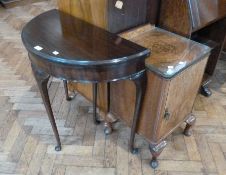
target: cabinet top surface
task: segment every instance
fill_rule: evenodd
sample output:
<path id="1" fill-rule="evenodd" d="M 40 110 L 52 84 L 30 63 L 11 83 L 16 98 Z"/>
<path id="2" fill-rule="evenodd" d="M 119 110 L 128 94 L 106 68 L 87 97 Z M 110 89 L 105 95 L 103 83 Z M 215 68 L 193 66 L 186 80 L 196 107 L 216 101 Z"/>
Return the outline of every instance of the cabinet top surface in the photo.
<path id="1" fill-rule="evenodd" d="M 147 57 L 149 54 L 149 50 L 130 41 L 124 39 L 114 34 L 108 32 L 103 29 L 97 27 L 76 18 L 63 12 L 56 10 L 51 10 L 36 17 L 26 24 L 22 31 L 22 40 L 24 44 L 28 51 L 44 59 L 55 62 L 76 65 L 90 65 L 111 64 L 115 64 L 126 61 L 130 59 L 135 59 L 139 57 Z"/>
<path id="2" fill-rule="evenodd" d="M 156 73 L 165 78 L 169 79 L 173 77 L 185 69 L 194 64 L 200 60 L 208 56 L 211 50 L 209 47 L 175 34 L 159 28 L 150 25 L 146 25 L 135 29 L 121 34 L 121 36 L 140 45 L 150 49 L 152 54 L 146 60 L 146 65 L 147 69 Z"/>

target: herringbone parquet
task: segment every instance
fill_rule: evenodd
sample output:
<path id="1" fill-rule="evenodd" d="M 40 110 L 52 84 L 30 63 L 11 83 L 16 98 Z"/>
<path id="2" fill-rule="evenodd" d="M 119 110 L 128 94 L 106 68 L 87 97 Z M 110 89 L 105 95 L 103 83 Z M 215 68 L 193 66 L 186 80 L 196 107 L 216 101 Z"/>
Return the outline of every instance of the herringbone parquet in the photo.
<path id="1" fill-rule="evenodd" d="M 20 33 L 23 25 L 31 18 L 49 9 L 56 7 L 55 0 L 40 2 L 5 10 L 0 9 L 0 174 L 12 174 L 17 175 L 21 174 L 34 175 L 38 174 L 95 175 L 169 175 L 226 175 L 226 62 L 224 57 L 219 63 L 212 84 L 213 94 L 210 98 L 206 98 L 199 95 L 196 100 L 194 108 L 194 113 L 197 117 L 197 122 L 195 127 L 193 136 L 189 137 L 184 137 L 180 128 L 176 131 L 168 138 L 169 144 L 160 156 L 160 165 L 158 169 L 154 171 L 148 165 L 151 156 L 148 149 L 148 143 L 140 136 L 136 136 L 136 143 L 141 149 L 141 153 L 136 156 L 132 155 L 128 152 L 128 141 L 130 129 L 126 127 L 120 122 L 114 126 L 116 131 L 110 136 L 105 137 L 102 125 L 95 126 L 92 121 L 92 115 L 91 104 L 78 93 L 73 101 L 67 102 L 64 95 L 63 87 L 60 81 L 54 80 L 49 85 L 49 90 L 52 104 L 63 145 L 63 149 L 60 153 L 54 151 L 55 140 L 43 105 L 32 75 L 26 52 L 21 42 Z"/>

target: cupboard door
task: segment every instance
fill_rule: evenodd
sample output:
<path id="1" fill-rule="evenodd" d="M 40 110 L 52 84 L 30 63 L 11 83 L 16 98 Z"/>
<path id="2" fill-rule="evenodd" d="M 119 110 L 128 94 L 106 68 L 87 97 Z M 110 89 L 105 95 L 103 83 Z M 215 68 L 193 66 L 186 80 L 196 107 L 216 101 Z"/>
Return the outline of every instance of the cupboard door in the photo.
<path id="1" fill-rule="evenodd" d="M 110 32 L 117 33 L 124 30 L 129 29 L 135 26 L 137 26 L 146 22 L 147 15 L 147 11 L 148 5 L 147 0 L 109 0 L 108 3 L 108 29 Z M 116 7 L 116 4 L 118 4 L 120 5 Z"/>
<path id="2" fill-rule="evenodd" d="M 200 86 L 205 67 L 206 66 L 207 58 L 203 60 L 194 65 L 187 69 L 177 76 L 171 80 L 170 81 L 169 89 L 168 90 L 168 94 L 165 106 L 165 110 L 162 115 L 158 128 L 157 136 L 158 140 L 164 138 L 175 129 L 178 125 L 182 123 L 188 115 L 192 112 L 193 104 Z"/>

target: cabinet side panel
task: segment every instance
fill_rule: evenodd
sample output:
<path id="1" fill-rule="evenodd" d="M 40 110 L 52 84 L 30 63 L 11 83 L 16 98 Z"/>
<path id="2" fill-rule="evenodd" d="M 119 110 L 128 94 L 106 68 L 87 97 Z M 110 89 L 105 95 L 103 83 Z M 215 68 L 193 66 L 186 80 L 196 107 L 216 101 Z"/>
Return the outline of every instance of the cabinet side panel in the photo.
<path id="1" fill-rule="evenodd" d="M 107 0 L 58 0 L 58 6 L 60 10 L 65 12 L 85 21 L 95 25 L 102 28 L 106 29 L 107 27 Z"/>
<path id="2" fill-rule="evenodd" d="M 162 3 L 161 4 L 159 18 L 159 24 L 158 24 L 160 27 L 165 29 L 176 33 L 185 36 L 189 36 L 191 33 L 192 29 L 192 25 L 190 15 L 190 9 L 187 0 L 164 0 L 160 2 Z"/>
<path id="3" fill-rule="evenodd" d="M 171 80 L 168 93 L 165 109 L 170 113 L 169 119 L 168 120 L 164 118 L 164 112 L 159 123 L 158 132 L 158 140 L 164 138 L 168 135 L 180 124 L 181 124 L 192 111 L 193 105 L 200 86 L 207 60 L 207 58 L 204 59 L 186 70 L 173 79 Z"/>
<path id="4" fill-rule="evenodd" d="M 151 72 L 147 72 L 148 77 L 147 88 L 142 109 L 141 115 L 139 121 L 137 133 L 142 135 L 150 141 L 154 139 L 155 124 L 158 120 L 158 116 L 161 112 L 162 108 L 163 108 L 166 97 L 167 81 L 163 80 L 158 76 Z M 133 118 L 134 109 L 135 103 L 135 86 L 132 81 L 126 80 L 128 81 L 122 81 L 116 82 L 111 84 L 111 101 L 110 110 L 113 114 L 121 119 L 129 126 L 131 126 Z"/>

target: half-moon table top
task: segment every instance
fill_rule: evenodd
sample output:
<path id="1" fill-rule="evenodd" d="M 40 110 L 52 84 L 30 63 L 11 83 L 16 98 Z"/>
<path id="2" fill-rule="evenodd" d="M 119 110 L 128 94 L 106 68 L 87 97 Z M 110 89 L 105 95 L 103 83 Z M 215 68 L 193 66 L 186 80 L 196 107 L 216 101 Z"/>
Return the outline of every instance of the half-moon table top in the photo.
<path id="1" fill-rule="evenodd" d="M 74 65 L 94 65 L 111 64 L 115 64 L 142 57 L 142 58 L 146 57 L 151 53 L 148 49 L 141 46 L 125 39 L 124 39 L 117 35 L 83 21 L 70 15 L 55 9 L 46 12 L 36 17 L 26 24 L 22 31 L 22 40 L 27 50 L 31 53 L 39 57 L 39 58 L 58 63 Z"/>

